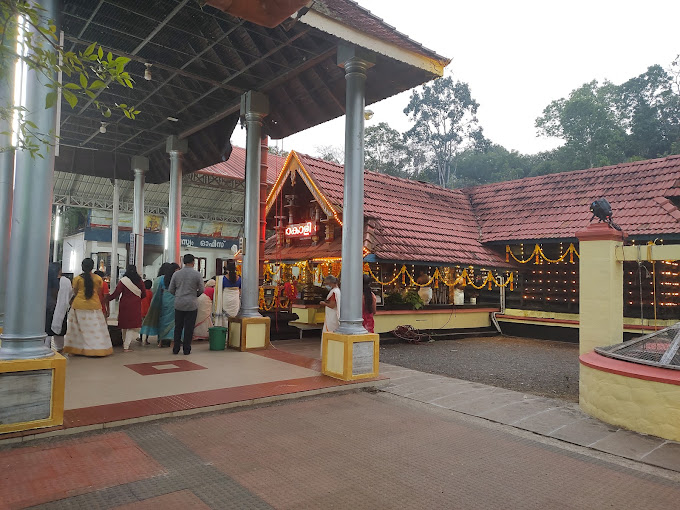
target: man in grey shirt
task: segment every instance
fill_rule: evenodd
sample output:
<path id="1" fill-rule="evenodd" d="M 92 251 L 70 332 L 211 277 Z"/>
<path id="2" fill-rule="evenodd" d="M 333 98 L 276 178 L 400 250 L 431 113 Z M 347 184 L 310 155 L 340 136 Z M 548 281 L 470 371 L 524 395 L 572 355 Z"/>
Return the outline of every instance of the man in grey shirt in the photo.
<path id="1" fill-rule="evenodd" d="M 204 291 L 204 284 L 200 273 L 194 269 L 195 258 L 191 253 L 183 256 L 184 267 L 180 270 L 175 272 L 172 277 L 168 291 L 175 296 L 175 322 L 173 354 L 178 354 L 182 345 L 184 355 L 189 355 L 191 351 L 191 345 L 198 309 L 198 298 Z M 182 332 L 184 332 L 184 338 L 182 341 Z"/>

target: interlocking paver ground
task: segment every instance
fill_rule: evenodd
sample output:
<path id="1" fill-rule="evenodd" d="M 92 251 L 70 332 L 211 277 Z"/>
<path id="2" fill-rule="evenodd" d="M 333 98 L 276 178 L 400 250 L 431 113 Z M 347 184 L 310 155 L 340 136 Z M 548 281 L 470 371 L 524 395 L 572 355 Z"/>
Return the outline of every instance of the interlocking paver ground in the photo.
<path id="1" fill-rule="evenodd" d="M 56 490 L 64 473 L 58 465 L 54 466 L 51 502 L 36 507 L 44 510 L 117 508 L 146 510 L 151 508 L 308 509 L 334 508 L 343 509 L 566 509 L 641 508 L 652 510 L 674 508 L 680 498 L 680 474 L 536 435 L 527 431 L 381 391 L 377 392 L 354 392 L 170 420 L 165 422 L 137 424 L 114 432 L 99 432 L 75 441 L 131 445 L 157 470 L 147 473 L 135 471 L 137 480 L 110 480 L 107 486 L 93 486 L 72 498 Z M 74 440 L 52 438 L 31 445 L 0 448 L 0 466 L 21 452 L 72 451 Z M 30 465 L 25 465 L 25 477 L 11 478 L 16 490 L 31 491 Z M 8 468 L 0 472 L 0 493 L 7 494 Z M 99 466 L 112 472 L 130 470 L 129 464 Z M 3 499 L 0 508 L 17 509 L 27 506 L 19 502 L 9 503 Z M 36 455 L 34 463 L 45 461 Z M 634 451 L 641 456 L 642 446 Z"/>

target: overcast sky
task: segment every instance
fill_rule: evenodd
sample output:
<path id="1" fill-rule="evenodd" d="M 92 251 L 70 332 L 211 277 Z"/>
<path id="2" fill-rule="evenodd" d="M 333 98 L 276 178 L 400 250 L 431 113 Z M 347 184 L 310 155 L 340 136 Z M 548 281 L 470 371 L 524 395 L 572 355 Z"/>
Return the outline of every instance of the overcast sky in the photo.
<path id="1" fill-rule="evenodd" d="M 603 0 L 573 0 L 569 2 L 547 2 L 543 0 L 478 0 L 471 2 L 444 0 L 393 1 L 387 0 L 357 0 L 361 5 L 421 44 L 452 60 L 445 71 L 456 79 L 469 83 L 473 96 L 480 105 L 478 116 L 486 136 L 495 143 L 527 154 L 557 147 L 559 140 L 536 137 L 534 121 L 552 100 L 567 96 L 572 90 L 589 81 L 607 79 L 617 84 L 642 73 L 651 65 L 659 64 L 666 68 L 680 51 L 680 0 L 649 0 L 642 2 Z M 313 155 L 317 154 L 316 147 L 322 145 L 344 146 L 344 116 L 279 141 L 272 140 L 271 144 Z M 410 127 L 403 112 L 411 92 L 406 92 L 368 107 L 376 113 L 366 126 L 385 122 L 402 133 Z M 245 131 L 237 127 L 233 140 L 236 145 L 245 146 Z"/>

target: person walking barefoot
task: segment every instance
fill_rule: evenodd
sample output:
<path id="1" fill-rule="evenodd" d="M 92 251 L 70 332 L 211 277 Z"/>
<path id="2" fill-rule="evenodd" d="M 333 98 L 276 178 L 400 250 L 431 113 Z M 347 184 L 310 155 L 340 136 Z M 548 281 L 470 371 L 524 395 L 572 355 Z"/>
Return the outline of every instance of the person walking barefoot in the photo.
<path id="1" fill-rule="evenodd" d="M 126 272 L 117 285 L 115 291 L 108 297 L 108 301 L 120 298 L 118 317 L 118 326 L 122 333 L 124 352 L 131 352 L 130 347 L 132 340 L 139 337 L 142 323 L 141 310 L 141 303 L 146 294 L 146 289 L 144 284 L 134 265 L 128 265 Z"/>

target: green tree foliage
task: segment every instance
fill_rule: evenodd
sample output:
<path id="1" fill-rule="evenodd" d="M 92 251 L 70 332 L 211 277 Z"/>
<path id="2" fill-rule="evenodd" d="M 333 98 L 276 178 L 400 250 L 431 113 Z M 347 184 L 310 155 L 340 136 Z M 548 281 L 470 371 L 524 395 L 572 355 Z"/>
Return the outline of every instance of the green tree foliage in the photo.
<path id="1" fill-rule="evenodd" d="M 658 65 L 648 67 L 647 72 L 629 80 L 615 89 L 614 106 L 618 110 L 621 124 L 627 132 L 625 152 L 628 158 L 650 159 L 668 154 L 672 151 L 672 144 L 680 140 L 680 96 L 674 76 Z"/>
<path id="2" fill-rule="evenodd" d="M 601 87 L 595 80 L 573 91 L 569 97 L 553 101 L 543 110 L 543 115 L 536 120 L 536 126 L 539 134 L 565 139 L 565 145 L 574 155 L 573 169 L 594 167 L 617 163 L 624 159 L 624 145 L 626 134 L 612 109 L 612 98 L 615 94 L 614 87 L 607 82 Z"/>
<path id="3" fill-rule="evenodd" d="M 367 170 L 378 172 L 400 177 L 408 177 L 410 166 L 408 161 L 409 157 L 407 145 L 404 141 L 401 133 L 390 127 L 386 122 L 381 122 L 375 126 L 371 126 L 365 129 L 365 166 Z"/>
<path id="4" fill-rule="evenodd" d="M 11 83 L 16 61 L 22 61 L 45 87 L 45 108 L 55 107 L 59 91 L 72 109 L 82 100 L 88 100 L 105 117 L 111 117 L 112 109 L 133 120 L 140 112 L 134 105 L 120 104 L 109 105 L 98 99 L 101 91 L 113 84 L 128 88 L 133 88 L 133 80 L 125 68 L 130 59 L 116 56 L 109 52 L 105 52 L 99 44 L 93 43 L 82 52 L 67 51 L 60 45 L 55 23 L 44 15 L 44 10 L 35 4 L 24 0 L 0 0 L 0 82 L 4 84 Z M 54 133 L 41 133 L 35 124 L 25 119 L 26 109 L 11 103 L 11 98 L 8 103 L 0 105 L 0 118 L 11 123 L 16 111 L 19 118 L 19 149 L 28 150 L 35 156 L 40 156 L 40 144 L 49 144 Z M 24 51 L 17 51 L 16 40 L 21 32 Z M 63 73 L 62 84 L 57 79 L 57 71 Z M 9 146 L 0 148 L 7 151 Z"/>
<path id="5" fill-rule="evenodd" d="M 472 98 L 468 84 L 459 81 L 455 82 L 451 77 L 443 77 L 423 86 L 421 91 L 414 91 L 404 112 L 415 125 L 404 134 L 406 140 L 425 149 L 430 162 L 428 166 L 436 169 L 437 183 L 443 187 L 454 185 L 456 180 L 455 168 L 455 159 L 462 152 L 483 141 L 482 130 L 479 126 L 476 115 L 479 104 Z"/>

